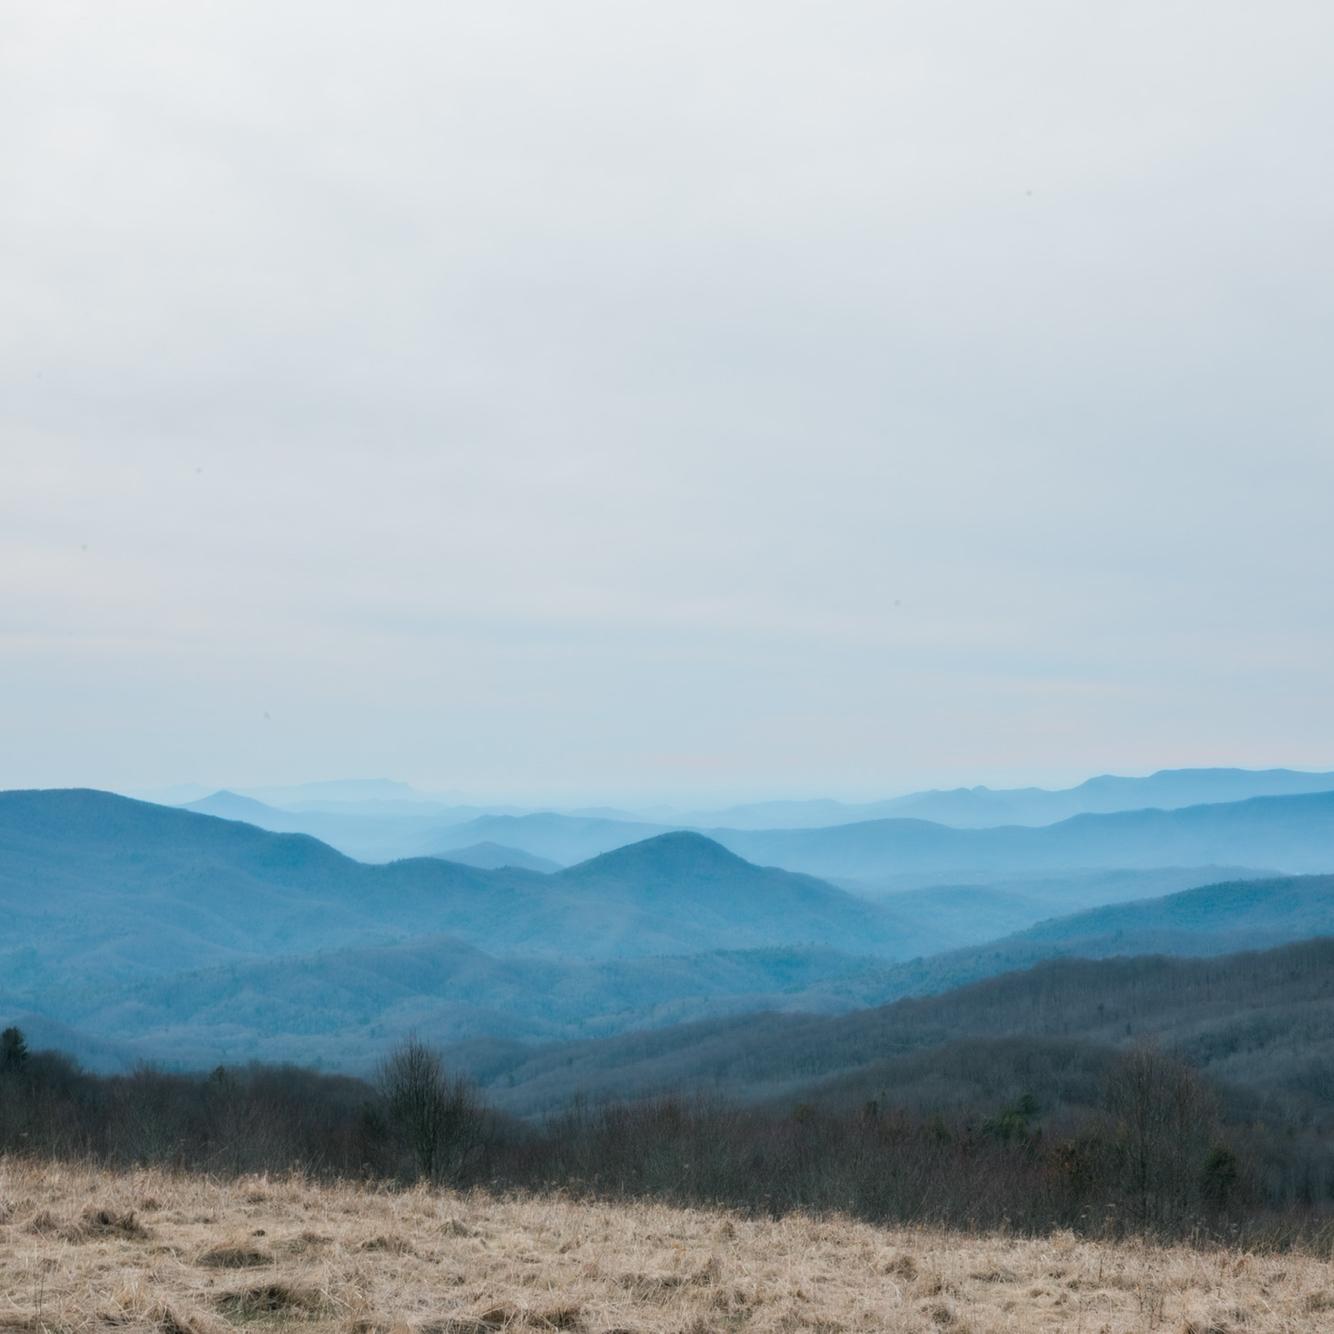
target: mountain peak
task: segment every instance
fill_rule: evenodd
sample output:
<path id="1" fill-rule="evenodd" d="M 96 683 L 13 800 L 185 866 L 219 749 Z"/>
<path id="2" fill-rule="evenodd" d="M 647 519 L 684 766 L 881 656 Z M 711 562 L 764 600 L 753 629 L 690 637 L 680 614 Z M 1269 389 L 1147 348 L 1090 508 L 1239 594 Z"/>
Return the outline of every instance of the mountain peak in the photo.
<path id="1" fill-rule="evenodd" d="M 274 809 L 251 797 L 223 788 L 200 799 L 183 804 L 179 809 L 236 820 L 243 820 L 263 827 L 261 821 L 263 816 L 275 814 Z"/>
<path id="2" fill-rule="evenodd" d="M 262 807 L 264 803 L 231 789 L 221 788 L 189 804 L 199 804 L 203 802 L 226 802 L 242 804 L 257 807 Z"/>
<path id="3" fill-rule="evenodd" d="M 751 864 L 703 834 L 684 830 L 664 833 L 615 849 L 570 868 L 565 874 L 660 876 L 689 876 L 696 877 L 734 872 L 741 868 L 750 868 Z"/>

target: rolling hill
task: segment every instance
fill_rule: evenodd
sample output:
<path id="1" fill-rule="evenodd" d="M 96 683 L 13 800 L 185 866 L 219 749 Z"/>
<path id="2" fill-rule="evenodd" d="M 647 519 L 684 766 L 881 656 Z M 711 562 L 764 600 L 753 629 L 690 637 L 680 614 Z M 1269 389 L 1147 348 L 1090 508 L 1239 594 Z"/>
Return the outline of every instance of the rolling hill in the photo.
<path id="1" fill-rule="evenodd" d="M 691 1092 L 744 1100 L 846 1101 L 883 1095 L 886 1104 L 930 1109 L 1001 1101 L 1022 1092 L 1025 1079 L 1049 1084 L 1061 1074 L 1050 1061 L 1082 1063 L 1079 1043 L 1107 1048 L 1152 1038 L 1222 1081 L 1251 1090 L 1255 1099 L 1287 1100 L 1327 1116 L 1334 1058 L 1334 940 L 1326 938 L 1264 951 L 1197 960 L 1154 956 L 1097 960 L 1058 959 L 942 993 L 835 1016 L 762 1014 L 541 1048 L 459 1048 L 453 1055 L 483 1077 L 491 1097 L 512 1112 L 531 1115 L 564 1105 L 577 1094 L 592 1100 Z"/>
<path id="2" fill-rule="evenodd" d="M 464 865 L 485 869 L 501 869 L 513 867 L 543 873 L 550 873 L 561 869 L 560 863 L 520 850 L 492 842 L 482 842 L 451 850 L 443 859 Z"/>
<path id="3" fill-rule="evenodd" d="M 486 815 L 466 822 L 447 831 L 428 850 L 434 855 L 448 857 L 452 850 L 483 842 L 496 842 L 567 866 L 678 829 L 673 825 L 591 816 L 539 812 L 525 815 Z"/>
<path id="4" fill-rule="evenodd" d="M 87 790 L 0 793 L 0 904 L 9 925 L 3 949 L 22 957 L 32 990 L 167 973 L 216 963 L 383 940 L 465 924 L 479 935 L 540 897 L 543 878 L 522 872 L 490 873 L 430 859 L 368 867 L 305 835 L 269 833 L 245 824 Z"/>
<path id="5" fill-rule="evenodd" d="M 121 1053 L 185 1068 L 259 1059 L 358 1070 L 370 1069 L 388 1045 L 411 1033 L 438 1045 L 477 1039 L 538 1042 L 615 1034 L 634 1028 L 659 1027 L 699 1018 L 819 1005 L 809 988 L 841 979 L 873 996 L 879 961 L 822 950 L 711 951 L 690 955 L 583 962 L 535 957 L 495 957 L 452 938 L 427 937 L 400 944 L 340 950 L 220 967 L 96 989 L 74 989 L 47 1003 L 68 1032 L 77 1034 L 85 1049 L 100 1046 Z M 823 1006 L 833 1013 L 848 1006 L 832 996 Z"/>
<path id="6" fill-rule="evenodd" d="M 1143 955 L 1210 956 L 1334 935 L 1334 876 L 1311 876 L 1238 881 L 1202 886 L 1156 898 L 1110 905 L 1051 918 L 1002 938 L 888 966 L 874 976 L 882 1000 L 932 994 L 1054 959 L 1075 957 L 1091 959 Z"/>
<path id="7" fill-rule="evenodd" d="M 592 907 L 600 919 L 595 929 L 604 934 L 615 933 L 627 952 L 642 954 L 677 948 L 687 939 L 707 948 L 726 942 L 733 947 L 765 947 L 778 944 L 811 945 L 897 955 L 910 947 L 896 934 L 893 914 L 817 879 L 801 874 L 754 866 L 699 833 L 673 831 L 609 852 L 553 875 L 554 883 Z M 643 918 L 651 913 L 666 925 L 645 938 Z"/>

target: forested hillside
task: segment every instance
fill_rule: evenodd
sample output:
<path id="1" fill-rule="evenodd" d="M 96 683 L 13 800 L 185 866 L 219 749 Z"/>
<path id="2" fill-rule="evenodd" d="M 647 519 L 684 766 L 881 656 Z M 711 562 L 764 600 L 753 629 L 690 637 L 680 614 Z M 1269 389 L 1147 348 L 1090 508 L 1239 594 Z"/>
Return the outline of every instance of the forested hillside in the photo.
<path id="1" fill-rule="evenodd" d="M 839 1101 L 884 1096 L 896 1105 L 966 1107 L 1030 1090 L 1066 1087 L 1071 1098 L 1088 1097 L 1105 1051 L 1150 1039 L 1261 1103 L 1327 1121 L 1334 1103 L 1334 940 L 1322 939 L 1268 951 L 1201 960 L 1158 957 L 1054 961 L 940 994 L 839 1016 L 759 1015 L 540 1049 L 472 1047 L 455 1053 L 475 1070 L 501 1105 L 526 1114 L 561 1105 L 577 1094 L 592 1098 L 642 1096 L 684 1090 L 750 1100 Z"/>

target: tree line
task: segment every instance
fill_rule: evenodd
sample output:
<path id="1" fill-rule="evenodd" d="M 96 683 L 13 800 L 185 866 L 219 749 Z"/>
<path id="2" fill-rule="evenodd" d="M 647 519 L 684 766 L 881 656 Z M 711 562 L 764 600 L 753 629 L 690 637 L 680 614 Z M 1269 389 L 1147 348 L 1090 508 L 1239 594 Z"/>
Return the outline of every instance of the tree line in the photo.
<path id="1" fill-rule="evenodd" d="M 1001 1105 L 931 1115 L 895 1106 L 888 1096 L 851 1109 L 827 1105 L 745 1106 L 698 1098 L 590 1105 L 576 1101 L 559 1115 L 534 1125 L 490 1110 L 470 1085 L 447 1070 L 438 1052 L 414 1039 L 398 1045 L 369 1080 L 259 1063 L 196 1075 L 142 1069 L 126 1075 L 92 1076 L 60 1053 L 30 1051 L 19 1029 L 0 1033 L 0 1153 L 92 1160 L 112 1165 L 150 1164 L 222 1174 L 295 1170 L 316 1176 L 581 1193 L 604 1198 L 651 1198 L 777 1215 L 792 1211 L 837 1211 L 869 1221 L 1042 1231 L 1066 1227 L 1085 1234 L 1227 1239 L 1253 1245 L 1334 1246 L 1334 1155 L 1325 1139 L 1300 1136 L 1293 1128 L 1228 1123 L 1217 1092 L 1188 1065 L 1148 1046 L 1115 1053 L 1106 1064 L 1098 1107 L 1073 1115 L 1035 1090 Z"/>

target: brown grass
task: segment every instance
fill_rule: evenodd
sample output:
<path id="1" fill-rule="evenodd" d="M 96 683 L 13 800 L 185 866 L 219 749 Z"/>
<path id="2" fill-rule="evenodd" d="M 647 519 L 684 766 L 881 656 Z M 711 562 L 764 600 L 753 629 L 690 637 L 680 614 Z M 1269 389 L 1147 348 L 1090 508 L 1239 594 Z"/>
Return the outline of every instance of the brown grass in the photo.
<path id="1" fill-rule="evenodd" d="M 845 1221 L 796 1217 L 774 1222 L 652 1204 L 634 1206 L 311 1184 L 301 1179 L 225 1182 L 155 1171 L 121 1173 L 0 1161 L 0 1334 L 75 1334 L 114 1327 L 137 1334 L 224 1334 L 235 1328 L 308 1334 L 491 1334 L 495 1331 L 574 1330 L 589 1334 L 732 1331 L 915 1331 L 919 1334 L 1066 1331 L 1082 1334 L 1257 1334 L 1334 1329 L 1334 1271 L 1313 1257 L 1083 1242 L 1068 1234 L 1033 1240 L 873 1227 Z"/>

